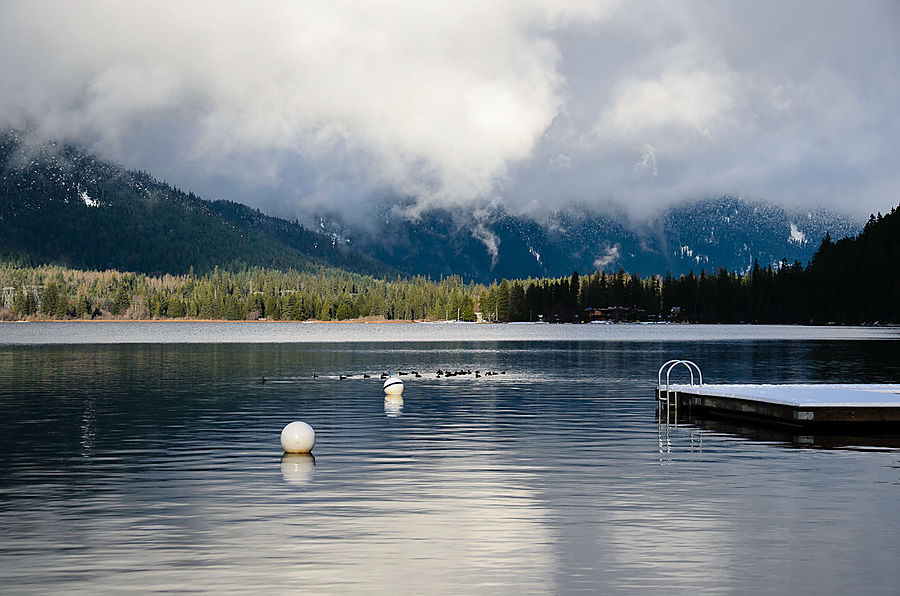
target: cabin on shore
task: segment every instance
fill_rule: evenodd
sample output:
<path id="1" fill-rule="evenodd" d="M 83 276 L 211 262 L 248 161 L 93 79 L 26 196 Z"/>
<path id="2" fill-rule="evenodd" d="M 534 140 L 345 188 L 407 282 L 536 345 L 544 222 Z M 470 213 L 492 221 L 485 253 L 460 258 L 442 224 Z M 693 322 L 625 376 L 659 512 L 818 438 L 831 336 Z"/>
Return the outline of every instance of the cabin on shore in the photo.
<path id="1" fill-rule="evenodd" d="M 633 307 L 614 306 L 608 307 L 589 307 L 585 309 L 584 316 L 586 321 L 634 322 L 647 321 L 652 318 L 645 309 Z"/>

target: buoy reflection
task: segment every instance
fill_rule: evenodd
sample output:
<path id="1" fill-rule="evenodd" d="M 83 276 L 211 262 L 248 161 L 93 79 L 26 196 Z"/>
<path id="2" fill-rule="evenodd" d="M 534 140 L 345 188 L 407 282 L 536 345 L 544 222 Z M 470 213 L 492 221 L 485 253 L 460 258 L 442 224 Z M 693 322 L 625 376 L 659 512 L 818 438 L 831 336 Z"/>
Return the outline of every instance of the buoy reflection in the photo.
<path id="1" fill-rule="evenodd" d="M 315 466 L 315 459 L 313 455 L 308 453 L 285 453 L 281 459 L 281 469 L 284 480 L 292 485 L 303 486 L 307 485 L 311 481 Z"/>
<path id="2" fill-rule="evenodd" d="M 387 395 L 384 399 L 384 410 L 387 417 L 398 417 L 402 414 L 402 410 L 404 402 L 403 397 L 399 395 Z"/>

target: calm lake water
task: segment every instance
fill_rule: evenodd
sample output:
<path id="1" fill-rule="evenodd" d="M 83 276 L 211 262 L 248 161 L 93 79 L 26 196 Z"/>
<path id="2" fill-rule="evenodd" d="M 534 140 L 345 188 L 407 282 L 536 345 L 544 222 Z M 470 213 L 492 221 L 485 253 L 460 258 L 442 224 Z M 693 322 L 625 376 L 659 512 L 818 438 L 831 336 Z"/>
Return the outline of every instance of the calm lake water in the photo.
<path id="1" fill-rule="evenodd" d="M 507 325 L 28 324 L 0 326 L 0 591 L 18 593 L 84 593 L 134 591 L 487 594 L 605 593 L 816 594 L 898 594 L 900 584 L 900 452 L 895 443 L 838 442 L 832 449 L 828 440 L 691 424 L 668 429 L 657 424 L 654 396 L 657 367 L 672 357 L 694 359 L 710 382 L 900 382 L 900 330 L 861 328 Z M 292 420 L 306 420 L 318 433 L 313 456 L 282 456 L 278 434 Z M 385 401 L 377 373 L 418 370 L 422 378 L 408 376 L 402 402 Z M 436 378 L 437 369 L 495 371 L 506 374 Z"/>

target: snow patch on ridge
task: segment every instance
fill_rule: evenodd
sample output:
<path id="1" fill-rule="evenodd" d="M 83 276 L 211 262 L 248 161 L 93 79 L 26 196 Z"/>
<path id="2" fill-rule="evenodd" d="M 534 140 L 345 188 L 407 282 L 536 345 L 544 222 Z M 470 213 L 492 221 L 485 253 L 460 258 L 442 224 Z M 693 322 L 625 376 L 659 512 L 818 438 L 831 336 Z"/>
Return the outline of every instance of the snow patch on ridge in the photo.
<path id="1" fill-rule="evenodd" d="M 91 198 L 87 192 L 82 189 L 79 193 L 79 197 L 83 200 L 84 204 L 89 207 L 100 207 L 100 202 Z"/>
<path id="2" fill-rule="evenodd" d="M 806 235 L 792 222 L 790 224 L 790 235 L 788 239 L 789 242 L 799 245 L 804 245 L 807 241 Z"/>

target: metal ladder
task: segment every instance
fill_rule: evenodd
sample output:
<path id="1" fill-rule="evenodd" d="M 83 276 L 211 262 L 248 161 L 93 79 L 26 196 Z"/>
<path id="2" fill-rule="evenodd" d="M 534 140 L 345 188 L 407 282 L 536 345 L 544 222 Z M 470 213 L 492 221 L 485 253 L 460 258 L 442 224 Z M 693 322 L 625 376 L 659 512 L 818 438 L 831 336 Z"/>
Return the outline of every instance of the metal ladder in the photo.
<path id="1" fill-rule="evenodd" d="M 659 368 L 658 373 L 657 399 L 660 403 L 660 423 L 663 403 L 666 411 L 666 424 L 677 424 L 678 404 L 676 391 L 670 389 L 670 378 L 672 370 L 680 365 L 686 366 L 690 374 L 690 385 L 694 386 L 695 382 L 694 371 L 696 370 L 700 387 L 703 385 L 702 373 L 698 365 L 691 361 L 680 359 L 674 359 L 666 362 Z M 663 369 L 666 371 L 666 375 L 665 386 L 663 386 L 662 379 Z M 674 416 L 674 423 L 672 419 Z"/>

